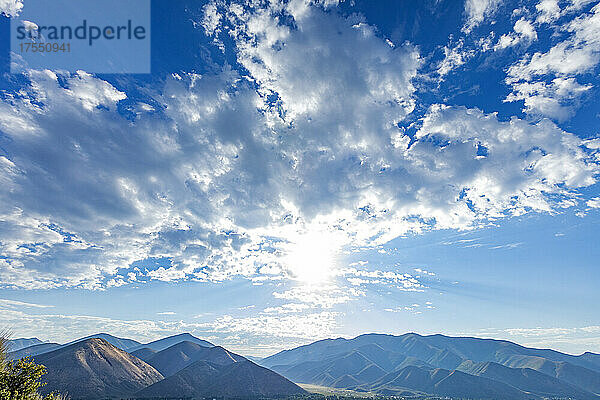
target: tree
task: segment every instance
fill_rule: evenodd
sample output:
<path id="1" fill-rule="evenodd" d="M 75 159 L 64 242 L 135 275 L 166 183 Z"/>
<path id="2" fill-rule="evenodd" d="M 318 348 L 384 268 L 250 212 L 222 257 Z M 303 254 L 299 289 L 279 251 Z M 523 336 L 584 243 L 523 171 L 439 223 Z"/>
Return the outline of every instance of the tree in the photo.
<path id="1" fill-rule="evenodd" d="M 0 400 L 64 400 L 64 396 L 54 393 L 47 396 L 43 397 L 38 393 L 38 389 L 44 385 L 41 380 L 42 376 L 47 372 L 45 366 L 37 364 L 29 357 L 14 361 L 7 361 L 7 341 L 4 337 L 0 337 Z"/>
<path id="2" fill-rule="evenodd" d="M 24 400 L 35 399 L 39 397 L 38 393 L 38 389 L 43 386 L 41 378 L 46 372 L 45 366 L 36 364 L 28 357 L 12 362 L 6 362 L 0 377 L 0 400 Z"/>

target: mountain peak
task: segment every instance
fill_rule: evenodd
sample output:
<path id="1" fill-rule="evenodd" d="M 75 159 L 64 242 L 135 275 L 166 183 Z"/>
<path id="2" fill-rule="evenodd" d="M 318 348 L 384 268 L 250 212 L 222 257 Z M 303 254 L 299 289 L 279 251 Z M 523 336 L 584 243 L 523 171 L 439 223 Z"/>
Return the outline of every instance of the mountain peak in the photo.
<path id="1" fill-rule="evenodd" d="M 143 344 L 138 344 L 126 350 L 130 352 L 134 352 L 143 348 L 150 349 L 156 351 L 161 351 L 181 342 L 188 341 L 204 347 L 214 347 L 214 345 L 206 340 L 200 339 L 196 337 L 189 333 L 181 333 L 174 335 L 156 340 L 149 343 Z"/>
<path id="2" fill-rule="evenodd" d="M 122 350 L 126 350 L 127 351 L 133 347 L 138 346 L 140 343 L 135 340 L 117 337 L 107 333 L 96 333 L 98 334 L 89 335 L 79 339 L 70 342 L 65 344 L 66 347 L 73 344 L 79 342 L 94 338 L 98 338 L 102 339 L 106 341 L 112 345 Z"/>
<path id="3" fill-rule="evenodd" d="M 48 384 L 42 390 L 43 394 L 55 391 L 67 393 L 73 398 L 97 398 L 127 396 L 164 378 L 158 371 L 148 364 L 113 345 L 103 338 L 92 337 L 84 339 L 36 357 L 36 362 L 46 366 L 48 373 L 43 377 L 43 381 Z"/>

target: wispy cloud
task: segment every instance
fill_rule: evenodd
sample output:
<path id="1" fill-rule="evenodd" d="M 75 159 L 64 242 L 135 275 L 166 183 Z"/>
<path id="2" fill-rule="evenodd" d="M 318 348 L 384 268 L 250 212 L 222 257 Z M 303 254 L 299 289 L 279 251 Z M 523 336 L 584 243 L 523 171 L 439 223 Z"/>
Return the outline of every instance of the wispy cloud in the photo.
<path id="1" fill-rule="evenodd" d="M 12 300 L 4 299 L 0 299 L 0 307 L 15 308 L 51 308 L 55 306 L 49 305 L 44 305 L 26 302 Z"/>
<path id="2" fill-rule="evenodd" d="M 600 348 L 600 326 L 590 325 L 591 326 L 573 327 L 545 327 L 523 328 L 492 328 L 479 331 L 477 335 L 494 338 L 510 340 L 526 346 L 542 348 L 550 348 L 573 354 L 578 353 L 582 353 L 591 349 Z"/>

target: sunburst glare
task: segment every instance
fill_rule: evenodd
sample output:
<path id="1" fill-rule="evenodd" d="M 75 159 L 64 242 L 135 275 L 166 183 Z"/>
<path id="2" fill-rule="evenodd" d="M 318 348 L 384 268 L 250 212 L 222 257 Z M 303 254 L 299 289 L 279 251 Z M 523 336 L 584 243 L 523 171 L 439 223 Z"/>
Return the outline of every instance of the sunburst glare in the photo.
<path id="1" fill-rule="evenodd" d="M 339 238 L 332 234 L 324 232 L 311 232 L 300 235 L 291 241 L 287 247 L 284 262 L 285 266 L 289 269 L 293 277 L 302 283 L 313 285 L 318 285 L 326 283 L 331 280 L 338 266 L 340 257 L 341 245 Z"/>

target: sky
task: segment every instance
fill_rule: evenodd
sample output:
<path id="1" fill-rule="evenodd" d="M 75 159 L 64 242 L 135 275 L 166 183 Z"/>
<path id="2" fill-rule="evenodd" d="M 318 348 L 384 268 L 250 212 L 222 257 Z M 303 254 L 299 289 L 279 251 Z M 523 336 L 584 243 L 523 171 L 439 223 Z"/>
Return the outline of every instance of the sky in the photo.
<path id="1" fill-rule="evenodd" d="M 600 3 L 587 0 L 487 0 L 361 1 L 357 0 L 223 1 L 152 1 L 151 74 L 110 74 L 27 68 L 11 75 L 9 21 L 27 10 L 27 0 L 0 0 L 0 277 L 0 324 L 15 336 L 62 342 L 100 331 L 145 342 L 184 331 L 247 355 L 262 356 L 327 337 L 350 337 L 367 332 L 465 335 L 505 339 L 529 346 L 551 348 L 574 354 L 600 351 L 599 283 L 600 174 Z"/>

